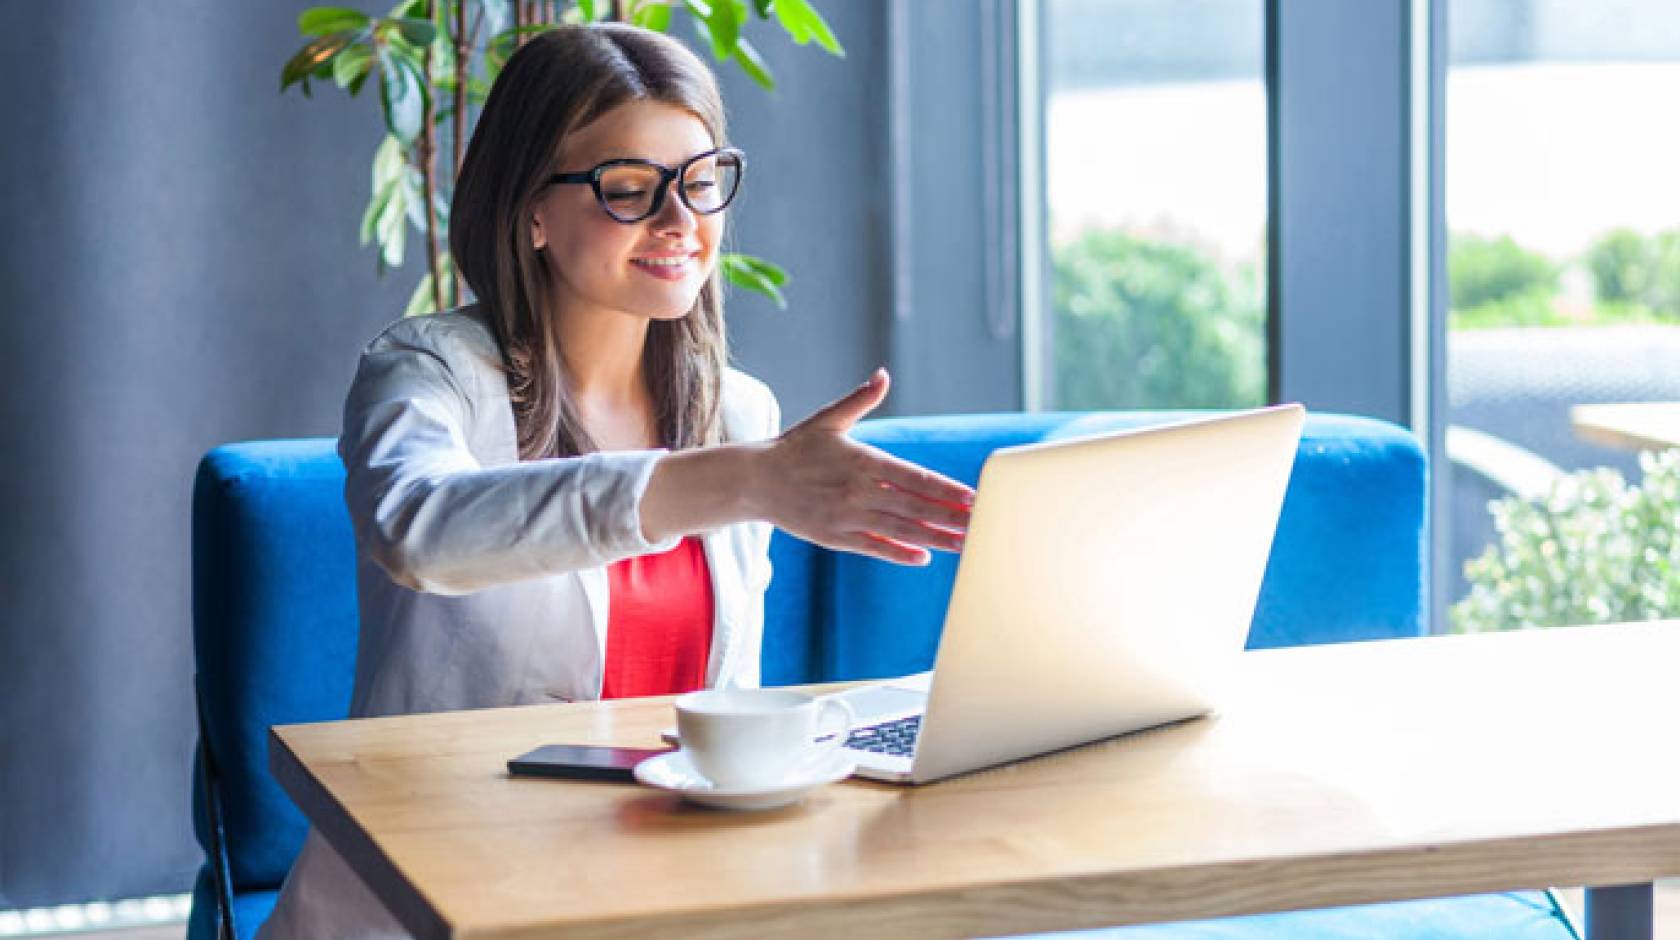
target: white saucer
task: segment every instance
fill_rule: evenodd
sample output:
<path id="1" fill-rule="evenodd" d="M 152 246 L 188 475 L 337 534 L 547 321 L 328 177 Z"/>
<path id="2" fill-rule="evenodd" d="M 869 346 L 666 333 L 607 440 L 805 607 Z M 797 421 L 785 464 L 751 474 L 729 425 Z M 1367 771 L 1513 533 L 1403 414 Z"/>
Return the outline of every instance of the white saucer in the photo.
<path id="1" fill-rule="evenodd" d="M 634 775 L 641 784 L 678 794 L 696 803 L 717 808 L 744 810 L 758 810 L 776 808 L 797 802 L 814 788 L 844 779 L 855 771 L 855 763 L 840 752 L 834 752 L 796 769 L 781 780 L 767 785 L 721 789 L 696 771 L 685 752 L 679 749 L 643 761 L 634 768 Z"/>

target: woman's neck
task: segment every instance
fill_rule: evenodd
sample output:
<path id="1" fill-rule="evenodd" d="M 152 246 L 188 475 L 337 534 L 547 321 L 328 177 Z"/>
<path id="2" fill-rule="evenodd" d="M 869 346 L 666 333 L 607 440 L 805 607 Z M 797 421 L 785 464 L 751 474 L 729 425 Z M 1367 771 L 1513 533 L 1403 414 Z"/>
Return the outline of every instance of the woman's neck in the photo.
<path id="1" fill-rule="evenodd" d="M 643 357 L 650 321 L 608 310 L 584 311 L 573 309 L 558 318 L 559 347 L 565 359 L 568 390 L 590 435 L 603 450 L 630 449 L 654 446 L 658 443 L 652 397 L 646 383 Z"/>
<path id="2" fill-rule="evenodd" d="M 609 314 L 590 318 L 578 317 L 563 318 L 558 332 L 560 348 L 565 358 L 571 393 L 575 396 L 615 402 L 635 401 L 647 397 L 643 375 L 643 352 L 647 338 L 647 321 L 620 315 Z"/>

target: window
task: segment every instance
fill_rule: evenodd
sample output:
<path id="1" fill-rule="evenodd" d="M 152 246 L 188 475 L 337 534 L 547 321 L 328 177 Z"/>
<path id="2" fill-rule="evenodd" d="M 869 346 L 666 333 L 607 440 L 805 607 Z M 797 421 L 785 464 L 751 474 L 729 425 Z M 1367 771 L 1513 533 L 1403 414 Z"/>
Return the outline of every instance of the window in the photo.
<path id="1" fill-rule="evenodd" d="M 1255 0 L 1045 0 L 1046 96 L 1044 123 L 1051 308 L 1042 329 L 1047 366 L 1044 406 L 1064 409 L 1246 406 L 1263 403 L 1266 393 L 1267 112 L 1264 61 L 1264 3 Z"/>
<path id="2" fill-rule="evenodd" d="M 1450 292 L 1447 362 L 1452 480 L 1452 585 L 1453 623 L 1463 630 L 1637 619 L 1656 611 L 1679 614 L 1680 590 L 1662 591 L 1643 555 L 1672 551 L 1675 506 L 1653 489 L 1643 504 L 1657 514 L 1627 511 L 1644 475 L 1632 441 L 1617 442 L 1587 425 L 1578 406 L 1603 402 L 1680 402 L 1680 171 L 1680 7 L 1669 0 L 1575 3 L 1558 0 L 1447 0 L 1451 46 L 1446 95 L 1446 214 Z M 1542 496 L 1508 520 L 1506 546 L 1499 552 L 1489 501 L 1502 496 Z M 1561 476 L 1606 466 L 1626 482 L 1604 475 L 1553 491 Z M 1490 550 L 1496 548 L 1465 575 L 1462 565 Z"/>

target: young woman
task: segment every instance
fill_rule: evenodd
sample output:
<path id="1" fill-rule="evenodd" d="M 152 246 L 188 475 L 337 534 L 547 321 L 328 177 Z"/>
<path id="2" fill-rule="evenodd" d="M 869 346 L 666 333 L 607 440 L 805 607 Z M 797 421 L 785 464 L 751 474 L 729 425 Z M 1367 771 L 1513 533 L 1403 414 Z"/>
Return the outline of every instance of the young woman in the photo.
<path id="1" fill-rule="evenodd" d="M 712 74 L 696 56 L 663 35 L 614 24 L 554 29 L 513 55 L 492 90 L 470 144 L 451 210 L 451 250 L 478 303 L 455 311 L 396 322 L 366 347 L 348 398 L 339 450 L 347 470 L 346 497 L 358 541 L 361 634 L 351 714 L 360 716 L 675 692 L 706 686 L 757 685 L 771 525 L 829 547 L 908 564 L 926 563 L 929 549 L 960 549 L 972 490 L 851 440 L 845 432 L 887 394 L 885 372 L 781 434 L 776 400 L 763 384 L 727 366 L 717 260 L 726 212 L 743 178 L 744 156 L 726 144 L 722 103 Z M 311 832 L 261 936 L 267 940 L 407 936 L 330 846 Z"/>

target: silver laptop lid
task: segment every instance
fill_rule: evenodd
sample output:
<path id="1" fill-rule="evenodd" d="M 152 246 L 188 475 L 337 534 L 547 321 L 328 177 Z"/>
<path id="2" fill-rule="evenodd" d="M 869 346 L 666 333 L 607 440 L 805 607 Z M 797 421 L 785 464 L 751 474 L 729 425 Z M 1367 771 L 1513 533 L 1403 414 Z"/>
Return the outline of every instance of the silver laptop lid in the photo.
<path id="1" fill-rule="evenodd" d="M 1304 408 L 1293 404 L 1163 426 L 997 450 L 983 468 L 947 615 L 911 776 L 922 782 L 1208 712 L 1221 678 L 1243 649 L 1303 425 Z"/>

